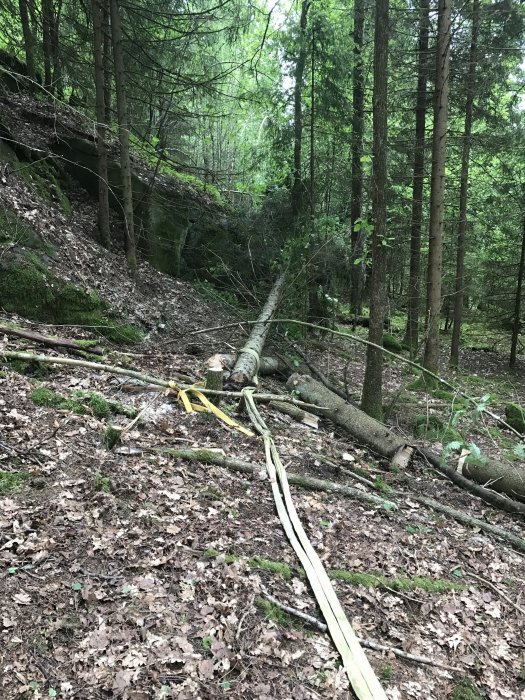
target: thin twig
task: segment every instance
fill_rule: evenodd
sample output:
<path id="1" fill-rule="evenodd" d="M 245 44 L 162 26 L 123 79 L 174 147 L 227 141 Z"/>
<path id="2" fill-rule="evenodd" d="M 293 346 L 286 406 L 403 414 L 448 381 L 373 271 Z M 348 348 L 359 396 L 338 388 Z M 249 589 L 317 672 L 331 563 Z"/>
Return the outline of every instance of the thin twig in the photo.
<path id="1" fill-rule="evenodd" d="M 390 653 L 413 662 L 430 665 L 450 671 L 457 672 L 462 672 L 461 668 L 442 663 L 428 657 L 411 654 L 401 649 L 381 644 L 372 640 L 363 639 L 358 637 L 359 643 L 364 647 L 375 650 Z M 263 589 L 263 593 L 264 597 L 281 609 L 286 612 L 305 621 L 320 631 L 327 632 L 328 628 L 323 622 L 312 616 L 289 606 L 285 605 L 273 596 Z"/>
<path id="2" fill-rule="evenodd" d="M 493 590 L 503 599 L 525 617 L 525 610 L 516 603 L 496 586 L 491 582 L 480 576 L 469 571 L 467 575 L 481 582 L 485 585 Z"/>

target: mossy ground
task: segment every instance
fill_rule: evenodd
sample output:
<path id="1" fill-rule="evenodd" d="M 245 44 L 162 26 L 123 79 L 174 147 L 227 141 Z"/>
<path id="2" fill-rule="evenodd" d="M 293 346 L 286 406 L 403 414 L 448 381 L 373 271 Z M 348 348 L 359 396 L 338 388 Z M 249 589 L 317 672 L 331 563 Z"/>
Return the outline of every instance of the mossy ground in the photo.
<path id="1" fill-rule="evenodd" d="M 412 591 L 418 589 L 431 593 L 441 594 L 453 591 L 462 591 L 466 586 L 459 582 L 422 576 L 410 578 L 405 576 L 393 577 L 387 577 L 377 572 L 352 572 L 344 570 L 329 570 L 327 573 L 330 578 L 343 581 L 353 586 L 361 586 L 369 588 L 387 587 L 399 591 Z M 287 564 L 269 560 L 257 556 L 250 558 L 247 562 L 250 568 L 266 570 L 281 576 L 288 581 L 292 576 L 292 571 Z M 216 558 L 222 554 L 216 549 L 208 549 L 205 554 L 210 558 Z M 237 561 L 241 558 L 228 553 L 224 558 L 227 564 Z"/>
<path id="2" fill-rule="evenodd" d="M 130 417 L 136 416 L 136 410 L 132 407 L 124 405 L 119 402 L 106 400 L 102 395 L 94 392 L 77 391 L 73 393 L 72 398 L 65 398 L 45 387 L 41 386 L 34 390 L 31 394 L 30 398 L 36 405 L 46 407 L 67 410 L 79 414 L 83 414 L 90 413 L 101 419 L 106 419 L 116 412 Z"/>
<path id="3" fill-rule="evenodd" d="M 120 321 L 96 292 L 87 292 L 61 280 L 51 273 L 37 255 L 30 251 L 10 260 L 5 258 L 0 270 L 0 297 L 5 311 L 17 313 L 24 317 L 42 322 L 64 325 L 78 325 L 94 331 L 116 344 L 133 344 L 143 341 L 143 332 L 136 326 Z"/>
<path id="4" fill-rule="evenodd" d="M 10 493 L 16 492 L 21 490 L 24 482 L 28 476 L 26 473 L 20 472 L 9 472 L 0 470 L 0 496 Z"/>
<path id="5" fill-rule="evenodd" d="M 451 700 L 483 700 L 486 696 L 481 694 L 474 682 L 467 678 L 465 678 L 457 685 L 450 696 Z"/>

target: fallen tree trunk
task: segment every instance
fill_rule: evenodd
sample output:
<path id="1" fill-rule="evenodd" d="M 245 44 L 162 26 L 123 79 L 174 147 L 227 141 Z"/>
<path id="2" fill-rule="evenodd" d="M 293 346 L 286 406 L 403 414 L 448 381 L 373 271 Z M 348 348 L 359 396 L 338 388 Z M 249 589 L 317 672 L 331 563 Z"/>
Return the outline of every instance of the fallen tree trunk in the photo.
<path id="1" fill-rule="evenodd" d="M 39 333 L 24 329 L 18 329 L 2 326 L 0 326 L 0 334 L 24 338 L 51 347 L 61 347 L 89 353 L 101 356 L 104 354 L 102 348 L 86 345 L 79 345 L 77 341 L 61 338 L 56 338 L 43 335 Z"/>
<path id="2" fill-rule="evenodd" d="M 510 495 L 511 497 L 521 501 L 525 501 L 525 469 L 522 465 L 512 464 L 506 464 L 492 460 L 474 460 L 470 461 L 468 457 L 462 468 L 463 474 L 479 483 L 489 485 L 493 490 Z"/>
<path id="3" fill-rule="evenodd" d="M 287 376 L 292 372 L 286 363 L 278 357 L 273 357 L 261 356 L 259 363 L 259 372 L 261 375 L 282 374 Z M 238 357 L 232 354 L 227 354 L 219 353 L 209 358 L 207 364 L 209 367 L 220 366 L 226 369 L 233 369 L 237 361 Z"/>
<path id="4" fill-rule="evenodd" d="M 380 456 L 392 459 L 398 451 L 406 447 L 406 442 L 394 434 L 384 425 L 333 393 L 322 384 L 307 375 L 292 374 L 287 383 L 287 388 L 298 393 L 308 403 L 326 407 L 324 415 L 337 425 L 350 432 L 358 442 L 368 447 Z"/>
<path id="5" fill-rule="evenodd" d="M 238 472 L 254 476 L 264 471 L 264 467 L 233 457 L 228 457 L 224 453 L 207 449 L 146 448 L 124 447 L 116 451 L 122 455 L 137 456 L 145 452 L 165 454 L 192 462 L 201 462 L 213 464 Z M 287 472 L 288 481 L 293 484 L 306 489 L 337 494 L 390 510 L 394 510 L 398 508 L 396 503 L 348 486 L 325 480 L 293 474 Z M 504 528 L 471 516 L 448 506 L 443 505 L 432 499 L 410 494 L 410 498 L 438 512 L 446 514 L 460 522 L 497 536 L 510 544 L 519 551 L 525 552 L 525 540 Z"/>
<path id="6" fill-rule="evenodd" d="M 408 446 L 404 440 L 397 436 L 385 426 L 355 407 L 348 404 L 311 377 L 294 374 L 288 380 L 287 387 L 297 392 L 301 398 L 309 403 L 325 407 L 324 415 L 346 431 L 358 442 L 367 446 L 378 455 L 391 460 Z M 451 467 L 441 462 L 440 457 L 430 451 L 416 447 L 417 451 L 434 467 L 457 485 L 494 506 L 507 512 L 525 514 L 525 504 L 507 497 L 470 480 Z M 487 483 L 485 478 L 482 483 Z"/>
<path id="7" fill-rule="evenodd" d="M 207 449 L 146 448 L 141 448 L 131 454 L 145 452 L 166 454 L 176 458 L 180 458 L 188 461 L 209 463 L 225 467 L 231 470 L 252 475 L 265 471 L 264 467 L 253 464 L 237 458 L 228 457 L 222 453 Z M 344 485 L 320 479 L 295 474 L 287 472 L 288 481 L 293 484 L 309 490 L 322 491 L 344 495 L 351 497 L 371 505 L 383 507 L 388 510 L 397 510 L 397 505 L 392 502 L 375 495 Z M 120 454 L 126 454 L 123 449 Z"/>
<path id="8" fill-rule="evenodd" d="M 318 428 L 318 416 L 303 410 L 291 404 L 289 404 L 279 401 L 270 401 L 269 407 L 286 414 L 290 416 L 299 422 L 313 428 Z"/>
<path id="9" fill-rule="evenodd" d="M 260 364 L 260 359 L 264 345 L 269 329 L 268 321 L 272 318 L 277 308 L 285 279 L 284 273 L 277 280 L 269 295 L 265 305 L 247 341 L 241 350 L 230 377 L 230 383 L 236 387 L 244 387 L 251 383 L 253 377 L 257 374 Z"/>

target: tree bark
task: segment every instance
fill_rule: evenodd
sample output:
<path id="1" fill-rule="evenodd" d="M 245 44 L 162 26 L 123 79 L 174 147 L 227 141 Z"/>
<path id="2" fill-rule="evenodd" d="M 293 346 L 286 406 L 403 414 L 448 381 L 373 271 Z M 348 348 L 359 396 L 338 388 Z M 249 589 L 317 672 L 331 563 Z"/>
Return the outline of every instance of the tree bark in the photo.
<path id="1" fill-rule="evenodd" d="M 285 362 L 279 358 L 275 357 L 261 356 L 259 363 L 259 372 L 261 375 L 282 374 L 288 376 L 292 372 Z M 220 364 L 223 368 L 232 369 L 235 365 L 238 358 L 234 355 L 224 354 L 220 353 L 213 356 L 207 361 L 210 366 Z"/>
<path id="2" fill-rule="evenodd" d="M 512 498 L 521 501 L 525 501 L 525 468 L 519 464 L 505 464 L 492 460 L 476 461 L 478 460 L 470 461 L 467 459 L 463 465 L 462 472 L 469 478 L 480 484 L 489 484 L 491 489 L 508 495 Z"/>
<path id="3" fill-rule="evenodd" d="M 233 458 L 212 450 L 204 449 L 183 449 L 161 448 L 151 448 L 143 451 L 164 454 L 194 462 L 205 462 L 225 467 L 232 470 L 247 474 L 254 475 L 259 471 L 264 471 L 264 467 L 237 458 Z M 382 507 L 388 510 L 396 510 L 397 506 L 392 502 L 375 495 L 337 483 L 287 472 L 287 478 L 290 483 L 306 489 L 346 495 L 371 505 Z"/>
<path id="4" fill-rule="evenodd" d="M 286 385 L 289 391 L 295 390 L 306 402 L 327 408 L 323 414 L 337 425 L 350 432 L 359 443 L 365 445 L 372 451 L 382 457 L 392 459 L 397 452 L 405 447 L 406 441 L 392 433 L 386 426 L 336 395 L 323 385 L 307 375 L 292 374 Z"/>
<path id="5" fill-rule="evenodd" d="M 362 298 L 364 286 L 365 265 L 362 259 L 364 253 L 365 229 L 361 224 L 362 214 L 363 182 L 363 168 L 362 164 L 364 125 L 364 100 L 365 78 L 363 59 L 365 28 L 365 0 L 355 0 L 354 7 L 353 50 L 352 95 L 351 186 L 351 268 L 350 272 L 351 280 L 351 313 L 356 317 L 362 314 Z"/>
<path id="6" fill-rule="evenodd" d="M 443 234 L 446 148 L 446 138 L 448 115 L 449 77 L 452 0 L 438 0 L 438 32 L 436 52 L 436 68 L 432 158 L 428 269 L 427 278 L 427 336 L 424 357 L 424 367 L 434 373 L 438 374 L 440 357 L 439 346 L 439 327 L 440 319 L 442 279 Z"/>
<path id="7" fill-rule="evenodd" d="M 258 369 L 263 348 L 269 329 L 269 325 L 267 322 L 274 314 L 278 306 L 283 285 L 285 281 L 285 276 L 283 273 L 277 280 L 269 295 L 266 303 L 247 341 L 241 350 L 238 358 L 230 377 L 230 382 L 235 386 L 240 387 L 248 385 L 252 380 Z"/>
<path id="8" fill-rule="evenodd" d="M 416 352 L 419 344 L 420 281 L 421 271 L 421 237 L 424 181 L 425 149 L 425 135 L 428 69 L 429 19 L 429 0 L 420 0 L 419 38 L 418 47 L 418 72 L 415 119 L 415 142 L 413 174 L 411 220 L 410 257 L 410 267 L 408 291 L 408 298 L 407 323 L 405 335 L 405 343 L 409 346 L 412 357 Z"/>
<path id="9" fill-rule="evenodd" d="M 467 214 L 468 185 L 473 115 L 473 106 L 476 89 L 477 50 L 479 26 L 480 0 L 473 0 L 473 6 L 471 40 L 467 81 L 467 95 L 466 99 L 461 174 L 458 233 L 457 238 L 456 269 L 453 326 L 451 345 L 450 365 L 456 369 L 459 365 L 459 350 L 464 299 L 464 265 L 466 249 Z"/>
<path id="10" fill-rule="evenodd" d="M 301 398 L 311 404 L 316 404 L 325 408 L 323 415 L 345 430 L 358 442 L 365 445 L 378 455 L 391 460 L 406 447 L 406 441 L 396 435 L 383 424 L 342 400 L 310 377 L 293 374 L 288 381 L 287 388 L 296 391 Z M 443 463 L 438 455 L 426 449 L 416 448 L 418 452 L 438 471 L 449 478 L 452 482 L 496 507 L 508 512 L 525 514 L 525 504 L 515 501 L 514 489 L 509 498 L 470 480 L 458 472 L 454 468 Z M 486 474 L 471 467 L 469 474 L 473 479 L 479 478 L 481 484 L 487 483 Z M 489 478 L 499 477 L 506 465 L 500 465 L 500 470 Z"/>
<path id="11" fill-rule="evenodd" d="M 39 333 L 22 329 L 17 329 L 8 327 L 0 326 L 0 334 L 24 338 L 51 347 L 62 347 L 81 351 L 102 356 L 103 354 L 103 349 L 96 347 L 83 347 L 73 340 L 45 336 Z"/>
<path id="12" fill-rule="evenodd" d="M 26 60 L 27 75 L 29 79 L 34 81 L 36 79 L 35 64 L 35 38 L 30 23 L 28 5 L 28 0 L 19 0 L 19 10 L 24 41 L 25 56 Z"/>
<path id="13" fill-rule="evenodd" d="M 300 217 L 303 211 L 304 199 L 302 172 L 302 140 L 303 122 L 302 97 L 303 79 L 307 56 L 306 35 L 308 13 L 312 0 L 302 0 L 299 28 L 299 49 L 294 72 L 294 164 L 293 181 L 291 197 L 292 212 L 296 220 Z"/>
<path id="14" fill-rule="evenodd" d="M 374 227 L 372 237 L 372 266 L 370 288 L 370 320 L 368 340 L 378 345 L 383 345 L 383 324 L 385 313 L 386 240 L 387 232 L 386 210 L 387 168 L 387 84 L 389 25 L 389 0 L 377 0 L 374 39 L 374 78 L 373 101 L 373 215 Z M 361 403 L 363 410 L 370 415 L 378 419 L 382 418 L 382 384 L 383 354 L 381 349 L 368 345 L 367 349 L 365 373 Z"/>
<path id="15" fill-rule="evenodd" d="M 98 227 L 100 242 L 107 248 L 111 247 L 108 178 L 108 160 L 106 138 L 106 127 L 105 120 L 106 116 L 104 87 L 103 24 L 103 6 L 106 0 L 91 0 L 93 20 L 93 45 L 96 100 L 97 134 L 98 180 Z"/>
<path id="16" fill-rule="evenodd" d="M 122 43 L 122 33 L 119 0 L 110 0 L 110 8 L 113 56 L 114 60 L 117 109 L 121 173 L 126 234 L 126 252 L 128 267 L 131 275 L 135 276 L 137 267 L 135 238 L 134 231 L 133 201 L 129 137 L 129 130 L 124 61 Z"/>
<path id="17" fill-rule="evenodd" d="M 103 0 L 102 5 L 102 20 L 103 42 L 103 59 L 104 81 L 104 99 L 105 113 L 104 122 L 108 127 L 112 122 L 112 67 L 111 44 L 111 38 L 110 15 L 108 0 Z"/>
<path id="18" fill-rule="evenodd" d="M 54 95 L 52 75 L 53 58 L 52 41 L 52 31 L 51 29 L 53 21 L 53 0 L 42 0 L 41 5 L 42 27 L 42 41 L 44 68 L 44 88 Z"/>
<path id="19" fill-rule="evenodd" d="M 520 261 L 517 281 L 513 324 L 509 365 L 512 370 L 515 367 L 517 355 L 517 347 L 520 329 L 521 300 L 522 292 L 523 279 L 525 271 L 525 216 L 524 214 Z"/>

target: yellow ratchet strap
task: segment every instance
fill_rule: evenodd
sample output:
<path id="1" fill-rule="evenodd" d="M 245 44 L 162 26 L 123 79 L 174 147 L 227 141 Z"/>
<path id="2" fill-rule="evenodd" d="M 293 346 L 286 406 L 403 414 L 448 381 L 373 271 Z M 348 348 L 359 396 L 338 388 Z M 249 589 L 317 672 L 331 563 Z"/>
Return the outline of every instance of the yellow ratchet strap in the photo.
<path id="1" fill-rule="evenodd" d="M 187 413 L 195 411 L 206 412 L 212 412 L 216 417 L 227 425 L 236 429 L 247 436 L 253 436 L 256 434 L 241 425 L 236 421 L 222 411 L 216 406 L 196 387 L 191 387 L 187 389 L 180 389 L 174 381 L 169 383 L 170 388 L 178 392 L 177 397 L 178 401 L 182 403 Z M 193 394 L 201 403 L 202 405 L 194 403 L 189 398 L 188 394 Z"/>

